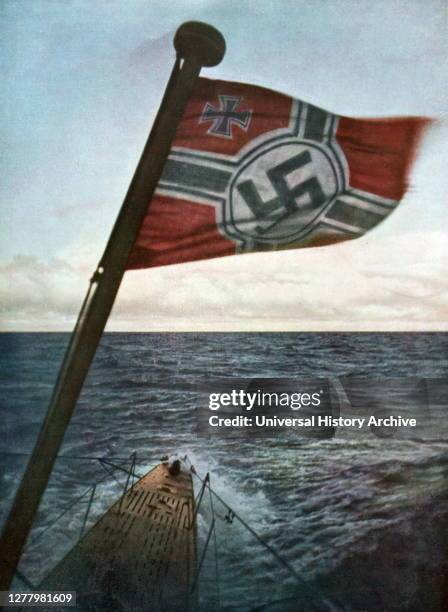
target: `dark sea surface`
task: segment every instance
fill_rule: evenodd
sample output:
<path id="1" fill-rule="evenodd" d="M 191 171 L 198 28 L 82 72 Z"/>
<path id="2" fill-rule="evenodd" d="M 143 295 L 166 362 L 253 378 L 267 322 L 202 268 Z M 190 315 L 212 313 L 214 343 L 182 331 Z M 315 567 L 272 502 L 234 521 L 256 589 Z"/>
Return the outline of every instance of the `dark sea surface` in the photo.
<path id="1" fill-rule="evenodd" d="M 210 471 L 212 488 L 308 583 L 306 589 L 237 521 L 223 522 L 226 511 L 216 500 L 219 594 L 213 546 L 208 547 L 201 579 L 200 610 L 249 610 L 443 610 L 443 575 L 447 572 L 448 460 L 448 334 L 331 334 L 327 333 L 201 334 L 105 334 L 66 436 L 20 569 L 36 584 L 78 539 L 86 511 L 88 495 L 53 525 L 54 520 L 94 483 L 100 481 L 88 521 L 89 525 L 118 498 L 127 476 L 122 473 L 109 474 L 93 457 L 103 457 L 130 466 L 129 455 L 136 450 L 140 475 L 155 465 L 163 454 L 175 452 L 187 454 L 201 476 Z M 397 406 L 418 418 L 418 429 L 391 437 L 374 435 L 371 430 L 340 429 L 333 439 L 308 439 L 291 430 L 277 431 L 263 437 L 198 434 L 199 409 L 206 403 L 205 389 L 212 389 L 215 378 L 286 378 L 329 378 L 342 415 L 368 413 L 371 406 Z M 0 334 L 0 520 L 4 520 L 15 490 L 41 425 L 69 334 Z M 212 519 L 209 503 L 204 501 L 199 516 L 200 552 Z M 304 597 L 309 590 L 315 594 L 311 600 Z"/>

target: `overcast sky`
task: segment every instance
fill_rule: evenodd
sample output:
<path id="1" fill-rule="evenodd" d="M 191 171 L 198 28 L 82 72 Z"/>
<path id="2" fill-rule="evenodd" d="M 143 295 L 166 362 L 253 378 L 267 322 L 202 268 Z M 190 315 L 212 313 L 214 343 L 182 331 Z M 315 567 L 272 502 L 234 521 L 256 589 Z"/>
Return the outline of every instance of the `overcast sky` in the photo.
<path id="1" fill-rule="evenodd" d="M 235 257 L 127 273 L 107 329 L 112 330 L 229 330 L 448 329 L 448 117 L 448 9 L 444 0 L 126 0 L 32 0 L 3 1 L 0 8 L 2 24 L 2 86 L 0 95 L 2 180 L 0 186 L 2 213 L 0 252 L 1 303 L 0 324 L 3 330 L 71 330 L 91 273 L 102 252 L 150 128 L 173 62 L 172 36 L 180 22 L 196 18 L 220 28 L 227 41 L 227 53 L 221 65 L 203 72 L 208 77 L 252 82 L 288 93 L 337 113 L 356 116 L 425 115 L 438 119 L 425 138 L 415 166 L 410 190 L 397 211 L 375 230 L 359 240 L 331 247 Z"/>

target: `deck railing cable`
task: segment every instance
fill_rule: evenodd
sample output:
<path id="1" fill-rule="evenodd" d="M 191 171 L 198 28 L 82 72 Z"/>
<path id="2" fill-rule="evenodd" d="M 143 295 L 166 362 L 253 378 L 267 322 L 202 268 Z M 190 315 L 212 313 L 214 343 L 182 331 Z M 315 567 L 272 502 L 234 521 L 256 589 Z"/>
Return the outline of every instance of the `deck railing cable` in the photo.
<path id="1" fill-rule="evenodd" d="M 115 478 L 113 472 L 117 470 L 123 472 L 128 475 L 127 485 L 129 482 L 129 478 L 139 477 L 141 476 L 135 473 L 136 453 L 131 454 L 132 461 L 130 470 L 122 466 L 129 461 L 129 456 L 121 463 L 117 465 L 110 461 L 100 457 L 89 457 L 89 459 L 96 460 L 104 467 L 104 464 L 110 466 L 113 470 L 108 470 L 106 474 L 83 492 L 66 506 L 58 516 L 49 523 L 33 538 L 31 538 L 25 549 L 25 551 L 35 544 L 43 535 L 53 527 L 71 510 L 76 506 L 90 493 L 86 514 L 83 521 L 80 537 L 84 534 L 97 486 L 112 476 Z"/>
<path id="2" fill-rule="evenodd" d="M 194 518 L 193 516 L 192 525 L 195 524 L 197 515 L 204 495 L 205 489 L 208 488 L 209 494 L 210 507 L 212 515 L 212 520 L 201 555 L 201 557 L 194 576 L 190 590 L 190 595 L 193 595 L 198 585 L 201 571 L 212 536 L 213 534 L 215 570 L 215 582 L 217 590 L 217 595 L 218 611 L 221 610 L 220 597 L 220 579 L 218 561 L 218 553 L 217 544 L 216 525 L 215 512 L 213 502 L 212 493 L 210 485 L 210 476 L 208 472 L 203 480 L 200 491 L 196 498 L 195 503 Z M 191 471 L 194 475 L 195 472 L 194 467 Z"/>
<path id="3" fill-rule="evenodd" d="M 217 596 L 217 606 L 218 612 L 221 610 L 220 593 L 220 578 L 219 567 L 218 554 L 217 531 L 215 526 L 213 530 L 214 546 L 214 551 L 215 573 L 215 580 Z M 210 507 L 212 515 L 213 525 L 215 521 L 215 511 L 213 501 L 213 497 L 210 485 L 210 477 L 208 481 L 209 499 Z"/>
<path id="4" fill-rule="evenodd" d="M 220 517 L 215 510 L 212 519 L 214 528 L 214 523 L 215 515 L 227 522 L 232 522 L 234 518 L 278 561 L 290 574 L 307 594 L 312 598 L 319 598 L 320 602 L 325 602 L 326 598 L 322 593 L 318 592 L 302 578 L 291 564 L 281 555 L 261 536 L 237 513 L 211 488 L 208 479 L 208 485 L 211 493 L 220 504 L 227 509 L 228 515 L 232 517 L 232 521 L 227 521 L 226 517 Z M 199 476 L 193 466 L 191 466 L 191 473 L 195 476 L 204 484 L 205 480 Z M 209 532 L 208 539 L 211 537 L 211 529 Z"/>

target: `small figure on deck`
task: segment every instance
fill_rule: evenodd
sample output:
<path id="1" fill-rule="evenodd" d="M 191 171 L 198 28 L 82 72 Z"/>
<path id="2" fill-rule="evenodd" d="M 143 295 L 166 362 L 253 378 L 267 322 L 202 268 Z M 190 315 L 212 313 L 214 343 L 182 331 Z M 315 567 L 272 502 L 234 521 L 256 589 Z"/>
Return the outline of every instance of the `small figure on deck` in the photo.
<path id="1" fill-rule="evenodd" d="M 181 471 L 181 463 L 180 459 L 176 458 L 171 461 L 168 462 L 168 470 L 171 476 L 178 476 Z"/>
<path id="2" fill-rule="evenodd" d="M 162 457 L 162 462 L 166 465 L 171 476 L 175 476 L 179 475 L 182 470 L 183 462 L 187 460 L 187 456 L 183 457 L 179 457 L 178 453 L 174 453 L 173 455 L 167 456 Z"/>

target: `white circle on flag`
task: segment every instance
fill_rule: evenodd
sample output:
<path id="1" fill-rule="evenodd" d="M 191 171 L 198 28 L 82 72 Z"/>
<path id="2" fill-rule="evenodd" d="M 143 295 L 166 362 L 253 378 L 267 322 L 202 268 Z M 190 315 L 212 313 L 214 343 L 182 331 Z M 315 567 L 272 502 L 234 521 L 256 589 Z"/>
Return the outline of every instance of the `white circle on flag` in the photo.
<path id="1" fill-rule="evenodd" d="M 225 212 L 225 227 L 233 236 L 267 243 L 284 243 L 292 241 L 306 234 L 317 222 L 342 187 L 340 164 L 333 150 L 325 144 L 296 141 L 274 143 L 253 152 L 234 177 L 229 188 L 228 206 Z"/>

